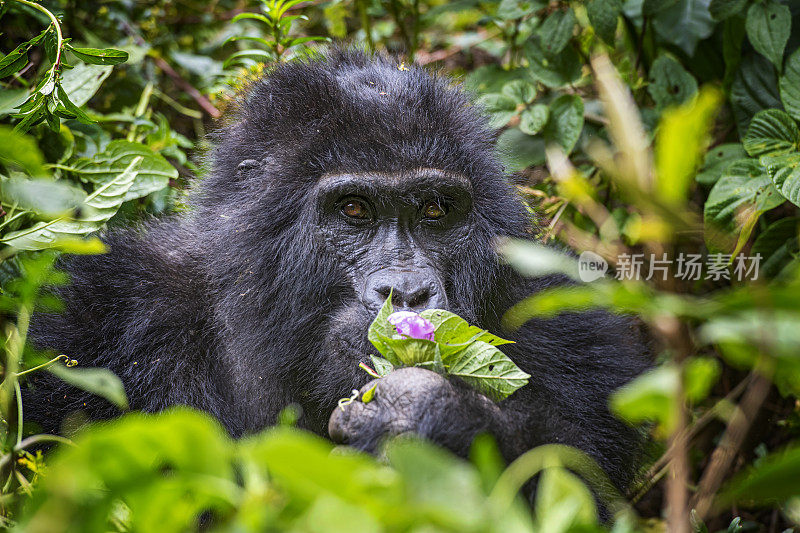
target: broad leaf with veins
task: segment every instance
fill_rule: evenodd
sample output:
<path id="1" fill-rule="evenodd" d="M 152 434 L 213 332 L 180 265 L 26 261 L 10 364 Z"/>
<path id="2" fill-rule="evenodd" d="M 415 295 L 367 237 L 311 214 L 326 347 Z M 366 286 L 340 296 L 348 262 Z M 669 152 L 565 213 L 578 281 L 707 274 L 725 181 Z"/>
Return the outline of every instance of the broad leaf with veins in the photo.
<path id="1" fill-rule="evenodd" d="M 421 366 L 443 374 L 457 376 L 466 383 L 487 396 L 498 401 L 507 397 L 527 383 L 530 376 L 517 367 L 515 363 L 495 346 L 513 343 L 469 323 L 454 313 L 439 309 L 428 309 L 418 315 L 435 326 L 433 341 L 401 335 L 388 319 L 394 310 L 389 296 L 368 330 L 368 338 L 383 357 L 371 356 L 375 372 L 382 377 L 398 366 Z"/>

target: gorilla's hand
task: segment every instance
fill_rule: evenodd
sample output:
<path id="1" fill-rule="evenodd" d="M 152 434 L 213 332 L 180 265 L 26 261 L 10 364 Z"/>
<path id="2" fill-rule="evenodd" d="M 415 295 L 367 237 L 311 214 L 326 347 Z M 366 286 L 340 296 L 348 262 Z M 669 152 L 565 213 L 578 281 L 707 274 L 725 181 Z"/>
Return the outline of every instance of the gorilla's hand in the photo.
<path id="1" fill-rule="evenodd" d="M 349 445 L 370 452 L 376 452 L 385 437 L 406 433 L 413 433 L 442 445 L 461 455 L 466 455 L 473 438 L 478 433 L 484 431 L 495 433 L 503 426 L 504 415 L 498 406 L 487 398 L 459 384 L 452 383 L 438 373 L 415 367 L 397 369 L 381 379 L 371 381 L 360 390 L 361 396 L 377 384 L 372 400 L 365 404 L 359 399 L 335 409 L 330 418 L 328 428 L 330 436 L 335 442 Z"/>

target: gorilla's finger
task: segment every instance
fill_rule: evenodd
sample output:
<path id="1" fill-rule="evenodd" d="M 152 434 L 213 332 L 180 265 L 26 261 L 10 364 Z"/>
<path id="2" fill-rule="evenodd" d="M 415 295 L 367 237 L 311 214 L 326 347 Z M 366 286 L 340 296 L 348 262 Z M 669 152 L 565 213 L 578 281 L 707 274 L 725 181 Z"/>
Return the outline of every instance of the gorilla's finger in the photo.
<path id="1" fill-rule="evenodd" d="M 330 437 L 335 443 L 344 444 L 348 444 L 356 430 L 356 426 L 363 424 L 363 417 L 366 406 L 358 399 L 353 401 L 336 407 L 331 415 L 328 425 L 328 432 Z"/>

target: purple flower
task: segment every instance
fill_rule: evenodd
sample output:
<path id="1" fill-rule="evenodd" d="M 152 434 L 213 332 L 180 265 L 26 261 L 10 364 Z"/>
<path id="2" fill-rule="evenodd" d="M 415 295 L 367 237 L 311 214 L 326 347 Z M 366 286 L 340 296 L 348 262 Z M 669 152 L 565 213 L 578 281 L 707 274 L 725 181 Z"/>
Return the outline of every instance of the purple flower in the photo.
<path id="1" fill-rule="evenodd" d="M 397 311 L 388 316 L 388 322 L 395 326 L 398 333 L 407 337 L 418 339 L 434 340 L 434 325 L 429 321 L 416 313 L 408 311 Z"/>

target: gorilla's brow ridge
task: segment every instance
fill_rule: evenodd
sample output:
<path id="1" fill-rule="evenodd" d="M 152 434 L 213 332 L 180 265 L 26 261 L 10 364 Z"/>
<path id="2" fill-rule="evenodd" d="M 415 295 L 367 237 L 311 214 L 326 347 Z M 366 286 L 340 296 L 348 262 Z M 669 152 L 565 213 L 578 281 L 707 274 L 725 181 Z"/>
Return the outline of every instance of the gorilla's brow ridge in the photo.
<path id="1" fill-rule="evenodd" d="M 420 168 L 407 171 L 370 171 L 348 172 L 329 172 L 322 175 L 318 181 L 318 188 L 334 188 L 340 183 L 352 181 L 354 178 L 366 184 L 385 185 L 396 187 L 411 181 L 429 181 L 433 183 L 466 188 L 471 194 L 472 185 L 469 179 L 462 174 L 434 168 Z"/>

